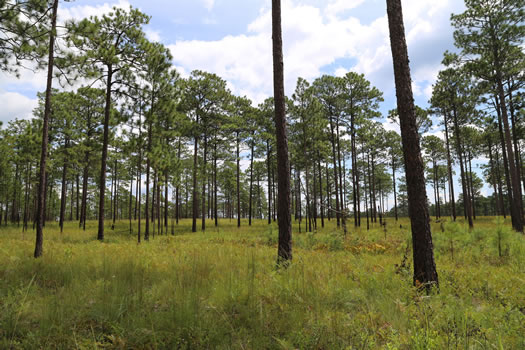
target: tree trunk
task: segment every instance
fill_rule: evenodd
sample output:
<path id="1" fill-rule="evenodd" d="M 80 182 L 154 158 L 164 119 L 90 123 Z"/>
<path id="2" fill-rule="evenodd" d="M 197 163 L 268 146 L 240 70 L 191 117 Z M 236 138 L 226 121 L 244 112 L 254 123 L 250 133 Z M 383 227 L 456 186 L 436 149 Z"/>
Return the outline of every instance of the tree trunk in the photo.
<path id="1" fill-rule="evenodd" d="M 64 156 L 64 161 L 62 171 L 62 176 L 61 199 L 60 216 L 59 220 L 60 232 L 63 233 L 63 227 L 65 216 L 66 199 L 67 191 L 67 175 L 68 161 L 67 150 L 69 147 L 69 139 L 66 137 L 64 145 L 64 149 L 66 153 Z"/>
<path id="2" fill-rule="evenodd" d="M 36 258 L 42 256 L 43 250 L 43 224 L 45 220 L 44 211 L 45 204 L 46 172 L 46 164 L 48 148 L 48 127 L 51 108 L 51 101 L 52 85 L 54 62 L 54 50 L 57 14 L 59 0 L 54 0 L 52 9 L 51 26 L 49 41 L 48 60 L 48 66 L 46 88 L 44 112 L 42 131 L 42 139 L 40 164 L 39 181 L 37 213 L 37 221 L 36 238 L 34 256 Z"/>
<path id="3" fill-rule="evenodd" d="M 134 175 L 132 170 L 131 173 L 130 179 L 129 196 L 129 205 L 128 209 L 129 223 L 129 233 L 132 234 L 132 216 L 133 196 L 133 179 Z"/>
<path id="4" fill-rule="evenodd" d="M 192 203 L 193 201 L 192 210 L 192 232 L 196 232 L 197 230 L 198 199 L 197 194 L 197 182 L 198 160 L 198 146 L 199 138 L 196 134 L 194 141 L 194 150 L 193 173 L 193 188 Z M 198 116 L 197 118 L 197 125 L 198 123 Z"/>
<path id="5" fill-rule="evenodd" d="M 152 137 L 152 121 L 150 120 L 148 124 L 148 138 L 147 151 L 148 153 L 146 159 L 146 191 L 145 214 L 145 227 L 144 240 L 147 241 L 149 240 L 149 231 L 150 219 L 149 215 L 150 215 L 149 211 L 150 199 L 150 184 L 151 162 L 150 157 Z"/>
<path id="6" fill-rule="evenodd" d="M 169 201 L 168 194 L 169 190 L 168 185 L 168 178 L 167 169 L 165 172 L 165 187 L 164 206 L 164 224 L 166 235 L 168 234 L 168 219 Z"/>
<path id="7" fill-rule="evenodd" d="M 319 186 L 319 191 L 320 205 L 321 225 L 323 229 L 324 227 L 324 203 L 323 199 L 322 180 L 322 175 L 321 160 L 319 150 L 318 152 L 318 166 Z"/>
<path id="8" fill-rule="evenodd" d="M 253 186 L 253 167 L 254 151 L 254 147 L 255 141 L 253 140 L 254 136 L 253 132 L 252 134 L 251 150 L 250 157 L 250 177 L 249 198 L 249 214 L 248 212 L 249 218 L 249 226 L 251 226 L 252 222 L 252 206 Z"/>
<path id="9" fill-rule="evenodd" d="M 236 202 L 237 210 L 237 227 L 241 226 L 240 200 L 240 152 L 239 148 L 240 146 L 239 131 L 237 131 L 236 134 L 236 188 L 237 204 Z"/>
<path id="10" fill-rule="evenodd" d="M 470 192 L 470 197 L 472 205 L 472 211 L 473 219 L 476 220 L 475 200 L 475 195 L 473 183 L 472 166 L 471 162 L 472 158 L 472 156 L 469 151 L 468 159 L 469 167 L 469 172 Z"/>
<path id="11" fill-rule="evenodd" d="M 105 108 L 104 125 L 103 144 L 101 164 L 100 182 L 99 191 L 99 206 L 98 229 L 97 239 L 103 242 L 104 236 L 104 222 L 105 200 L 106 178 L 107 158 L 108 154 L 109 134 L 109 126 L 111 110 L 111 94 L 112 82 L 113 68 L 111 64 L 109 64 L 108 69 Z"/>
<path id="12" fill-rule="evenodd" d="M 208 179 L 207 172 L 207 156 L 208 140 L 206 132 L 204 135 L 203 154 L 203 158 L 202 178 L 201 207 L 201 216 L 202 214 L 201 223 L 201 229 L 204 233 L 206 226 L 206 191 L 207 177 Z"/>
<path id="13" fill-rule="evenodd" d="M 452 160 L 450 152 L 450 147 L 448 130 L 448 126 L 447 113 L 445 113 L 444 116 L 445 134 L 447 153 L 447 166 L 449 182 L 449 186 L 450 198 L 452 213 L 453 220 L 456 221 L 457 214 L 456 213 L 455 199 L 454 190 L 452 170 Z"/>
<path id="14" fill-rule="evenodd" d="M 269 140 L 266 140 L 267 150 L 267 172 L 268 184 L 267 182 L 268 188 L 268 222 L 269 226 L 271 224 L 271 220 L 272 196 L 271 187 L 272 189 L 271 182 L 271 156 L 270 149 Z"/>
<path id="15" fill-rule="evenodd" d="M 498 125 L 501 147 L 502 150 L 503 166 L 505 174 L 505 178 L 507 187 L 507 196 L 511 217 L 513 228 L 515 225 L 516 209 L 513 205 L 514 201 L 513 200 L 513 194 L 511 180 L 509 170 L 509 165 L 507 156 L 505 140 L 502 121 L 500 103 L 499 105 L 499 100 L 496 96 L 495 100 L 496 102 L 496 107 L 498 119 Z"/>
<path id="16" fill-rule="evenodd" d="M 404 29 L 401 0 L 387 0 L 387 11 L 388 15 L 391 46 L 393 59 L 397 102 L 398 107 L 405 165 L 409 208 L 409 213 L 411 220 L 413 252 L 414 275 L 413 279 L 414 285 L 425 284 L 428 288 L 429 284 L 438 284 L 438 276 L 435 265 L 425 184 L 424 171 L 424 165 L 421 156 L 419 137 L 416 120 L 412 90 L 409 63 Z"/>
<path id="17" fill-rule="evenodd" d="M 392 177 L 393 181 L 394 201 L 394 210 L 396 223 L 398 220 L 398 214 L 397 203 L 396 176 L 395 177 L 396 170 L 395 157 L 393 149 L 392 150 Z"/>
<path id="18" fill-rule="evenodd" d="M 469 194 L 466 171 L 464 164 L 463 158 L 463 149 L 462 145 L 461 140 L 460 130 L 458 122 L 457 117 L 456 107 L 454 105 L 453 110 L 453 114 L 456 142 L 457 152 L 459 160 L 460 165 L 461 179 L 463 195 L 463 200 L 464 210 L 467 217 L 470 228 L 473 228 L 472 213 L 472 209 Z"/>
<path id="19" fill-rule="evenodd" d="M 79 219 L 79 204 L 80 192 L 80 188 L 79 181 L 80 183 L 79 176 L 79 170 L 81 170 L 77 168 L 76 180 L 76 193 L 75 216 L 75 220 L 78 221 Z M 71 219 L 72 221 L 72 218 Z"/>
<path id="20" fill-rule="evenodd" d="M 498 200 L 498 195 L 497 184 L 495 167 L 493 159 L 492 146 L 491 138 L 490 134 L 487 134 L 487 142 L 488 146 L 489 160 L 490 172 L 492 181 L 493 189 L 493 193 L 495 204 L 495 212 L 496 216 L 501 215 L 502 211 L 500 207 L 500 203 Z"/>
<path id="21" fill-rule="evenodd" d="M 502 81 L 503 81 L 499 59 L 499 54 L 495 45 L 494 47 L 494 55 L 496 75 L 497 92 L 499 96 L 501 113 L 501 118 L 503 122 L 505 138 L 506 148 L 508 156 L 509 169 L 513 194 L 513 203 L 511 203 L 511 208 L 513 208 L 513 228 L 518 232 L 524 233 L 523 220 L 523 216 L 522 201 L 520 187 L 520 183 L 516 166 L 516 163 L 512 146 L 512 140 L 508 121 L 507 106 L 506 108 L 505 94 Z"/>
<path id="22" fill-rule="evenodd" d="M 331 134 L 332 154 L 333 166 L 334 178 L 336 205 L 335 213 L 337 225 L 338 229 L 340 226 L 340 208 L 341 208 L 339 200 L 339 186 L 337 166 L 336 144 L 334 127 L 333 118 L 334 117 L 330 116 L 330 128 Z"/>
<path id="23" fill-rule="evenodd" d="M 117 214 L 118 208 L 117 201 L 118 203 L 118 192 L 119 184 L 118 173 L 117 169 L 118 165 L 116 158 L 115 161 L 115 168 L 114 173 L 115 181 L 114 179 L 115 184 L 114 193 L 113 198 L 114 196 L 113 203 L 114 201 L 113 208 L 113 214 L 112 231 L 113 229 L 114 231 Z"/>
<path id="24" fill-rule="evenodd" d="M 218 191 L 217 182 L 217 138 L 214 143 L 214 172 L 213 177 L 214 197 L 214 222 L 216 227 L 218 227 L 218 204 L 217 195 Z"/>
<path id="25" fill-rule="evenodd" d="M 517 130 L 514 105 L 510 80 L 508 80 L 507 83 L 508 86 L 509 104 L 510 115 L 512 123 L 512 132 L 513 140 L 514 152 L 516 163 L 516 168 L 518 183 L 519 194 L 522 219 L 522 226 L 523 224 L 524 215 L 523 210 L 524 210 L 523 205 L 523 197 L 521 189 L 520 180 L 522 177 L 522 173 L 521 169 L 522 165 L 519 144 L 519 130 Z"/>
<path id="26" fill-rule="evenodd" d="M 278 212 L 279 234 L 278 255 L 277 264 L 286 266 L 287 262 L 292 260 L 292 238 L 291 225 L 290 202 L 290 168 L 286 127 L 285 93 L 284 92 L 284 78 L 281 23 L 281 0 L 272 0 L 272 23 L 274 83 L 275 118 L 277 149 L 278 194 L 279 198 Z"/>

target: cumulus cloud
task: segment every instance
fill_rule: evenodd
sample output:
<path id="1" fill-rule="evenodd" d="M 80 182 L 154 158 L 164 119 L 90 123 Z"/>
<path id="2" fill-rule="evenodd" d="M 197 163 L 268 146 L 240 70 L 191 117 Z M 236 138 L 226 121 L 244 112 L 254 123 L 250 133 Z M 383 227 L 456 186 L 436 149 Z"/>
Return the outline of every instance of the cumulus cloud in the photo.
<path id="1" fill-rule="evenodd" d="M 31 99 L 21 94 L 14 92 L 8 92 L 0 90 L 0 105 L 3 107 L 0 111 L 0 121 L 7 125 L 8 121 L 16 119 L 28 119 L 32 117 L 32 113 L 33 109 L 37 107 L 38 103 L 37 99 Z"/>
<path id="2" fill-rule="evenodd" d="M 286 93 L 292 93 L 298 76 L 311 80 L 323 74 L 325 67 L 332 65 L 339 59 L 353 59 L 356 63 L 351 67 L 339 65 L 327 73 L 341 75 L 351 70 L 364 74 L 376 86 L 392 96 L 394 86 L 386 9 L 377 9 L 377 5 L 372 6 L 378 14 L 375 19 L 365 24 L 351 14 L 354 8 L 366 6 L 363 0 L 344 1 L 334 0 L 321 7 L 305 4 L 298 0 L 287 0 L 282 3 L 285 80 Z M 244 34 L 226 36 L 219 40 L 210 41 L 200 40 L 179 40 L 170 46 L 174 59 L 175 65 L 187 71 L 198 69 L 214 72 L 231 82 L 235 93 L 243 92 L 257 102 L 272 94 L 271 22 L 271 9 L 267 6 L 261 9 L 258 17 L 249 24 Z M 406 0 L 404 4 L 407 38 L 413 73 L 415 95 L 426 102 L 431 95 L 431 86 L 439 70 L 442 52 L 452 45 L 452 30 L 449 24 L 450 11 L 460 12 L 459 5 L 449 0 L 438 2 L 427 0 Z"/>
<path id="3" fill-rule="evenodd" d="M 160 42 L 161 40 L 161 38 L 160 31 L 154 30 L 150 28 L 145 28 L 145 30 L 144 31 L 148 40 L 156 42 Z"/>
<path id="4" fill-rule="evenodd" d="M 100 16 L 108 13 L 112 11 L 114 7 L 125 9 L 129 9 L 131 3 L 127 0 L 120 0 L 117 2 L 108 2 L 97 6 L 85 5 L 76 5 L 68 7 L 60 7 L 58 15 L 60 21 L 76 20 L 80 20 L 92 16 Z"/>

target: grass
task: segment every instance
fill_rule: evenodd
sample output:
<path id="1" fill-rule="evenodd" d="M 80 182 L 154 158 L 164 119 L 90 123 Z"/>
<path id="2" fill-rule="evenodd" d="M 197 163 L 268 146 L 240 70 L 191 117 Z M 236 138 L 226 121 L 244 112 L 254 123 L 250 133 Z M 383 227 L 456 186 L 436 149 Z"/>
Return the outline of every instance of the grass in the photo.
<path id="1" fill-rule="evenodd" d="M 509 223 L 497 218 L 479 218 L 470 232 L 463 221 L 432 224 L 436 259 L 440 281 L 440 292 L 429 296 L 420 294 L 412 287 L 411 250 L 408 219 L 396 223 L 389 217 L 386 234 L 378 223 L 370 231 L 350 229 L 346 238 L 336 228 L 333 220 L 316 233 L 298 233 L 294 226 L 294 262 L 287 270 L 275 270 L 276 257 L 277 227 L 258 220 L 249 228 L 245 220 L 239 230 L 235 221 L 222 220 L 218 229 L 209 220 L 207 232 L 191 233 L 191 222 L 185 219 L 176 227 L 175 235 L 157 236 L 139 245 L 126 231 L 128 223 L 121 221 L 113 232 L 108 226 L 104 244 L 96 241 L 96 222 L 90 222 L 86 232 L 79 230 L 76 223 L 67 223 L 61 235 L 57 226 L 49 223 L 45 230 L 44 255 L 41 259 L 33 259 L 34 237 L 33 231 L 22 233 L 17 226 L 0 227 L 0 349 L 29 349 L 288 349 L 524 349 L 525 342 L 525 238 L 509 229 Z"/>

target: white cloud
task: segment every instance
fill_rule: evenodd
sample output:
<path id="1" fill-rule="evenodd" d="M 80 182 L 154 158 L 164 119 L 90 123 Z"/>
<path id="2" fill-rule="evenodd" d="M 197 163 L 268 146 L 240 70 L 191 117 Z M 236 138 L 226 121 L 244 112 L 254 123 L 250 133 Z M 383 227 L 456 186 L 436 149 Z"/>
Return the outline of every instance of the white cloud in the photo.
<path id="1" fill-rule="evenodd" d="M 160 42 L 161 40 L 161 38 L 160 31 L 157 31 L 150 28 L 145 28 L 145 30 L 144 31 L 148 40 L 156 42 Z"/>
<path id="2" fill-rule="evenodd" d="M 287 0 L 282 3 L 285 82 L 286 93 L 291 93 L 299 76 L 311 81 L 321 75 L 325 67 L 334 63 L 339 59 L 351 59 L 357 61 L 353 67 L 338 65 L 329 73 L 340 75 L 350 70 L 362 73 L 378 88 L 393 95 L 393 75 L 386 9 L 380 12 L 378 17 L 366 25 L 352 15 L 352 9 L 367 4 L 361 0 L 344 1 L 332 0 L 322 8 L 304 4 L 297 0 Z M 170 46 L 176 65 L 186 70 L 201 69 L 216 73 L 232 84 L 234 93 L 242 92 L 259 103 L 261 98 L 272 95 L 271 9 L 267 6 L 260 10 L 259 16 L 247 26 L 247 33 L 234 36 L 230 35 L 216 41 L 192 40 L 179 40 Z M 447 0 L 440 2 L 425 0 L 406 0 L 404 4 L 408 43 L 416 95 L 427 100 L 430 96 L 432 83 L 440 67 L 441 54 L 452 41 L 449 19 L 450 12 L 459 6 Z M 435 41 L 446 46 L 434 45 Z"/>
<path id="3" fill-rule="evenodd" d="M 366 1 L 364 0 L 333 0 L 327 5 L 326 10 L 327 16 L 334 17 L 343 12 L 357 7 Z"/>
<path id="4" fill-rule="evenodd" d="M 0 105 L 3 107 L 0 111 L 0 120 L 6 124 L 8 121 L 16 119 L 28 119 L 32 117 L 32 113 L 33 109 L 37 107 L 38 103 L 37 99 L 31 99 L 21 94 L 14 92 L 7 92 L 0 90 Z"/>
<path id="5" fill-rule="evenodd" d="M 200 0 L 202 1 L 205 8 L 209 11 L 211 11 L 213 9 L 215 2 L 215 0 Z"/>
<path id="6" fill-rule="evenodd" d="M 127 0 L 119 0 L 117 1 L 109 2 L 98 6 L 82 5 L 67 7 L 63 7 L 59 8 L 59 21 L 75 20 L 79 20 L 93 16 L 100 16 L 108 13 L 112 11 L 114 7 L 125 9 L 129 9 L 131 3 Z"/>

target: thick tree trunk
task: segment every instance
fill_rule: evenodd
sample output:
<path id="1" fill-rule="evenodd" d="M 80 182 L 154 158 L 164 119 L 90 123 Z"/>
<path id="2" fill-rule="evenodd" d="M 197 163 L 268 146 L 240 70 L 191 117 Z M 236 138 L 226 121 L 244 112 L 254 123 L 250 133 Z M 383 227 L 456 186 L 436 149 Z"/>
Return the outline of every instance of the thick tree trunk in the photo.
<path id="1" fill-rule="evenodd" d="M 36 238 L 34 256 L 36 258 L 42 256 L 43 250 L 43 224 L 45 220 L 44 210 L 45 206 L 46 172 L 46 166 L 48 147 L 48 131 L 49 119 L 51 108 L 51 101 L 52 85 L 54 62 L 54 50 L 57 14 L 59 0 L 54 0 L 52 9 L 51 24 L 51 30 L 49 39 L 48 56 L 48 66 L 46 88 L 44 112 L 42 131 L 42 138 L 40 163 L 39 182 L 37 212 L 37 221 Z"/>
<path id="2" fill-rule="evenodd" d="M 284 265 L 292 259 L 292 239 L 291 224 L 290 201 L 290 169 L 286 125 L 285 95 L 284 90 L 284 75 L 282 45 L 281 18 L 281 0 L 272 0 L 272 23 L 274 88 L 275 114 L 275 118 L 277 149 L 278 194 L 279 198 L 278 213 L 279 233 L 278 256 L 277 261 L 278 265 Z"/>
<path id="3" fill-rule="evenodd" d="M 409 63 L 404 29 L 401 0 L 387 0 L 387 11 L 389 22 L 390 39 L 393 59 L 397 101 L 403 145 L 408 196 L 409 210 L 412 232 L 414 275 L 414 285 L 425 284 L 438 284 L 438 276 L 435 265 L 425 184 L 424 171 L 424 165 L 421 155 L 418 131 L 417 127 L 411 83 Z"/>

